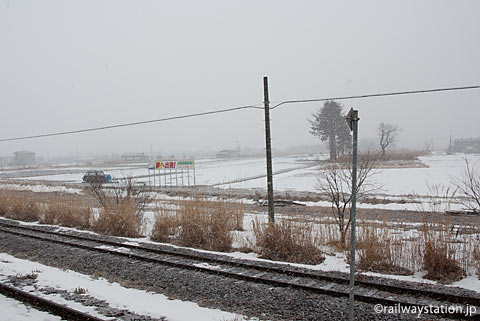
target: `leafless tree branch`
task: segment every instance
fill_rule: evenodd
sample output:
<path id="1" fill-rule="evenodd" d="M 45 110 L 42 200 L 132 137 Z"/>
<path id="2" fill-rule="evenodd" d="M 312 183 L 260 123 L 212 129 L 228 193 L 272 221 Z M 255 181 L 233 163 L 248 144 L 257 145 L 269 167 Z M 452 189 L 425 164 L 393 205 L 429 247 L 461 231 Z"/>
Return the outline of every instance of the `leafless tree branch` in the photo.
<path id="1" fill-rule="evenodd" d="M 453 179 L 452 184 L 456 187 L 458 192 L 464 196 L 460 201 L 466 208 L 480 213 L 480 172 L 479 168 L 480 160 L 472 164 L 471 160 L 465 155 L 464 160 L 465 166 L 464 171 L 460 177 Z"/>
<path id="2" fill-rule="evenodd" d="M 351 159 L 344 158 L 340 161 L 330 163 L 317 174 L 317 178 L 316 189 L 328 197 L 331 203 L 332 211 L 332 215 L 339 230 L 343 247 L 346 243 L 346 236 L 351 223 L 351 207 L 353 187 L 352 186 L 352 176 L 353 172 Z M 374 168 L 378 158 L 378 155 L 368 152 L 359 155 L 357 169 L 357 185 L 355 188 L 357 195 L 357 199 L 360 200 L 367 194 L 379 189 L 377 185 L 369 179 L 375 174 Z"/>

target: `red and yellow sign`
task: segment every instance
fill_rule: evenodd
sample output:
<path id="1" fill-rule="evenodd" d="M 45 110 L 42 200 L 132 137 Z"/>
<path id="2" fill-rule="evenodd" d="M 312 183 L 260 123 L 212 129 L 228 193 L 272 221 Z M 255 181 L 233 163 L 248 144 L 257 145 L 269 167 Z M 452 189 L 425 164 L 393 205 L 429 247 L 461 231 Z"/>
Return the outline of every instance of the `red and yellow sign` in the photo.
<path id="1" fill-rule="evenodd" d="M 194 167 L 194 160 L 182 160 L 180 161 L 159 161 L 155 162 L 155 169 L 159 170 L 168 169 L 193 169 Z"/>

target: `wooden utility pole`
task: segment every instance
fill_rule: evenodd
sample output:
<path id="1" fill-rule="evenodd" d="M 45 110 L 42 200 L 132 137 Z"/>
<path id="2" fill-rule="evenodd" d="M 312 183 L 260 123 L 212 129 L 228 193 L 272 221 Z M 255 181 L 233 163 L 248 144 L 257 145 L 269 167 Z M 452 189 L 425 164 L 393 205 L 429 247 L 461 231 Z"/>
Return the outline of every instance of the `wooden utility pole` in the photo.
<path id="1" fill-rule="evenodd" d="M 270 127 L 270 122 L 269 109 L 270 111 L 269 102 L 268 81 L 268 77 L 264 77 L 264 97 L 265 119 L 265 124 L 266 146 L 266 154 L 267 176 L 267 183 L 268 203 L 268 207 L 269 223 L 274 224 L 274 208 L 273 185 L 272 162 L 271 140 Z"/>

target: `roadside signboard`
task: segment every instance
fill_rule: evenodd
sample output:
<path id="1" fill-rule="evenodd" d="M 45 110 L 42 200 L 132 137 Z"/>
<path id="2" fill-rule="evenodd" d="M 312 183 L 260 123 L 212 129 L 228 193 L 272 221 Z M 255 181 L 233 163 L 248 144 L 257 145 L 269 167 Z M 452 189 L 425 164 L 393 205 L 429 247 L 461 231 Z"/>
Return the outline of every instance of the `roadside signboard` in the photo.
<path id="1" fill-rule="evenodd" d="M 155 164 L 155 169 L 159 170 L 166 169 L 194 169 L 194 160 L 181 160 L 177 161 L 156 161 Z"/>
<path id="2" fill-rule="evenodd" d="M 155 161 L 148 165 L 149 176 L 149 184 L 150 186 L 190 186 L 191 182 L 195 185 L 195 160 L 162 160 L 160 161 Z M 152 182 L 151 177 L 153 180 L 153 185 Z M 153 174 L 150 172 L 153 171 Z"/>

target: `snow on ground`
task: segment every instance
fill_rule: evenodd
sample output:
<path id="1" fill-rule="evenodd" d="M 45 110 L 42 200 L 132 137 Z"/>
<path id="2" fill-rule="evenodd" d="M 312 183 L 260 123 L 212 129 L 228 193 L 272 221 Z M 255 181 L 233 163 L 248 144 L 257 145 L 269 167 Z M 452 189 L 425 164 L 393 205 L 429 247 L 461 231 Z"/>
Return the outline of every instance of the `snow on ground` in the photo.
<path id="1" fill-rule="evenodd" d="M 254 176 L 265 175 L 266 171 L 266 163 L 263 157 L 231 159 L 209 159 L 196 161 L 196 166 L 195 173 L 197 185 L 211 185 L 239 180 L 243 180 Z M 120 179 L 128 177 L 144 176 L 149 174 L 148 165 L 144 164 L 142 167 L 88 168 L 84 168 L 85 171 L 93 169 L 100 169 L 111 175 L 115 179 Z M 312 159 L 302 155 L 300 156 L 277 157 L 273 161 L 274 171 L 282 171 L 286 169 L 304 167 Z M 39 180 L 65 182 L 78 183 L 82 183 L 83 172 L 78 173 L 64 174 L 54 174 L 26 177 L 22 177 L 23 180 Z M 148 177 L 144 177 L 136 180 L 136 181 L 149 183 Z M 71 167 L 72 170 L 79 171 L 78 167 Z M 325 158 L 321 154 L 316 158 Z"/>
<path id="2" fill-rule="evenodd" d="M 453 189 L 452 181 L 461 176 L 464 170 L 464 155 L 460 154 L 451 155 L 437 154 L 428 156 L 420 157 L 421 161 L 426 164 L 429 168 L 392 168 L 378 169 L 372 179 L 381 190 L 374 196 L 379 199 L 401 200 L 402 203 L 375 204 L 359 203 L 358 208 L 378 208 L 396 210 L 427 210 L 432 200 L 427 197 L 437 194 L 443 196 L 447 188 Z M 266 188 L 266 177 L 256 178 L 265 174 L 265 159 L 261 157 L 230 159 L 204 159 L 196 161 L 196 185 L 217 185 L 223 188 Z M 287 192 L 291 191 L 316 191 L 316 176 L 320 169 L 313 160 L 325 159 L 326 155 L 318 154 L 314 155 L 302 155 L 277 157 L 273 159 L 274 179 L 274 190 Z M 143 176 L 148 174 L 147 164 L 101 168 L 118 180 L 130 176 Z M 82 181 L 83 173 L 58 174 L 27 177 L 21 179 L 34 181 L 43 180 L 55 182 L 71 182 L 78 183 Z M 14 188 L 29 189 L 35 191 L 58 191 L 68 193 L 78 193 L 79 190 L 62 187 L 48 187 L 44 185 L 37 187 L 22 187 L 18 185 Z M 329 202 L 306 202 L 305 205 L 329 206 Z M 467 155 L 473 164 L 480 161 L 480 155 Z M 137 178 L 138 182 L 149 183 L 148 177 Z M 451 209 L 462 209 L 461 205 L 451 204 Z M 71 171 L 80 169 L 73 166 Z M 85 166 L 84 170 L 93 169 Z"/>
<path id="3" fill-rule="evenodd" d="M 26 190 L 36 192 L 60 192 L 70 194 L 81 194 L 83 190 L 75 188 L 70 188 L 63 186 L 49 186 L 41 184 L 30 185 L 12 184 L 0 184 L 0 189 L 4 188 L 5 189 L 22 190 Z"/>
<path id="4" fill-rule="evenodd" d="M 431 195 L 432 191 L 428 188 L 435 185 L 450 186 L 452 180 L 456 177 L 460 177 L 464 170 L 464 155 L 460 154 L 450 155 L 440 154 L 421 157 L 419 159 L 429 167 L 427 168 L 389 168 L 376 170 L 376 174 L 372 177 L 373 181 L 381 187 L 383 193 L 390 195 Z M 300 169 L 286 173 L 275 175 L 274 180 L 274 189 L 281 191 L 295 190 L 300 191 L 315 191 L 315 186 L 317 182 L 315 176 L 318 172 L 318 169 L 307 168 L 309 169 Z M 244 188 L 262 188 L 266 186 L 266 178 L 261 178 L 231 185 L 231 187 Z M 469 155 L 468 157 L 474 163 L 480 161 L 480 155 Z"/>
<path id="5" fill-rule="evenodd" d="M 428 195 L 432 194 L 431 186 L 451 186 L 451 181 L 462 174 L 464 169 L 464 155 L 460 154 L 450 155 L 439 154 L 421 157 L 421 161 L 426 164 L 429 168 L 389 168 L 377 170 L 372 179 L 382 188 L 382 192 L 389 195 Z M 266 184 L 266 177 L 258 178 L 236 183 L 232 182 L 266 174 L 264 157 L 249 158 L 196 160 L 196 184 L 201 185 L 212 185 L 221 184 L 225 187 L 240 188 L 264 188 Z M 276 157 L 273 160 L 273 170 L 277 173 L 274 177 L 274 190 L 283 191 L 293 190 L 300 191 L 315 191 L 316 180 L 315 176 L 319 170 L 311 161 L 313 156 L 300 155 Z M 132 166 L 101 168 L 117 179 L 132 176 L 138 176 L 149 175 L 146 163 L 144 167 Z M 67 182 L 81 182 L 83 174 L 84 173 L 60 174 L 26 177 L 21 178 L 27 180 L 43 180 Z M 480 155 L 467 155 L 473 163 L 480 161 Z M 313 155 L 314 160 L 325 159 L 325 155 Z M 148 182 L 148 177 L 139 180 Z M 285 173 L 278 173 L 290 169 L 292 170 Z M 85 170 L 94 169 L 85 166 Z M 72 166 L 72 170 L 80 169 Z M 304 168 L 309 165 L 315 167 Z"/>
<path id="6" fill-rule="evenodd" d="M 0 308 L 2 316 L 2 320 L 7 321 L 30 321 L 34 320 L 49 321 L 61 321 L 61 318 L 50 314 L 46 312 L 40 311 L 25 305 L 23 303 L 1 295 L 0 296 Z"/>
<path id="7" fill-rule="evenodd" d="M 94 279 L 89 276 L 72 271 L 54 268 L 38 263 L 20 259 L 4 253 L 0 253 L 0 281 L 5 281 L 9 275 L 29 274 L 33 271 L 38 274 L 37 285 L 41 287 L 50 287 L 72 291 L 80 287 L 88 290 L 87 294 L 101 300 L 105 300 L 112 307 L 134 311 L 139 314 L 146 315 L 157 318 L 164 316 L 170 321 L 189 321 L 193 320 L 204 321 L 217 321 L 242 320 L 246 318 L 228 312 L 200 307 L 196 303 L 170 299 L 164 295 L 120 286 L 118 283 L 111 283 L 104 279 Z M 57 298 L 57 300 L 63 300 L 65 304 L 75 309 L 91 313 L 91 308 L 81 306 L 77 303 Z M 0 297 L 1 308 L 9 308 L 12 302 L 3 302 Z M 42 318 L 33 318 L 29 320 L 42 320 Z M 27 290 L 35 290 L 32 286 Z M 20 312 L 12 309 L 13 313 Z M 51 296 L 45 297 L 52 300 Z"/>

